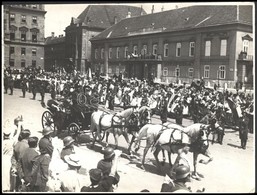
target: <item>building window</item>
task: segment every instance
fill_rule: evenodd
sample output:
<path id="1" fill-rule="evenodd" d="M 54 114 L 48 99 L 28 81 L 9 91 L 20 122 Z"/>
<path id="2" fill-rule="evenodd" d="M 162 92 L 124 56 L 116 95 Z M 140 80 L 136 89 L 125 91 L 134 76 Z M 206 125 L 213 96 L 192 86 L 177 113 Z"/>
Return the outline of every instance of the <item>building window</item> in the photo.
<path id="1" fill-rule="evenodd" d="M 226 66 L 222 65 L 220 67 L 219 65 L 218 74 L 218 79 L 225 79 L 225 73 L 226 75 L 225 67 Z"/>
<path id="2" fill-rule="evenodd" d="M 164 57 L 168 57 L 169 48 L 168 47 L 169 45 L 168 44 L 164 44 Z"/>
<path id="3" fill-rule="evenodd" d="M 211 50 L 211 41 L 209 40 L 207 41 L 205 41 L 205 56 L 210 56 Z"/>
<path id="4" fill-rule="evenodd" d="M 176 57 L 180 57 L 181 55 L 181 43 L 177 43 L 176 46 Z"/>
<path id="5" fill-rule="evenodd" d="M 26 48 L 21 48 L 21 55 L 26 55 Z"/>
<path id="6" fill-rule="evenodd" d="M 37 5 L 33 4 L 32 7 L 34 9 L 38 8 L 37 7 Z"/>
<path id="7" fill-rule="evenodd" d="M 26 32 L 25 31 L 21 31 L 21 41 L 26 41 Z"/>
<path id="8" fill-rule="evenodd" d="M 127 58 L 128 56 L 128 47 L 125 47 L 124 50 L 124 58 Z"/>
<path id="9" fill-rule="evenodd" d="M 14 59 L 10 59 L 9 64 L 12 68 L 13 67 L 15 66 L 15 60 Z"/>
<path id="10" fill-rule="evenodd" d="M 10 32 L 10 40 L 15 40 L 15 32 L 16 31 L 12 30 Z"/>
<path id="11" fill-rule="evenodd" d="M 204 78 L 209 78 L 210 72 L 210 66 L 209 65 L 205 65 L 204 68 Z"/>
<path id="12" fill-rule="evenodd" d="M 14 47 L 10 47 L 10 55 L 15 53 L 15 48 Z"/>
<path id="13" fill-rule="evenodd" d="M 13 22 L 15 21 L 15 14 L 12 14 L 11 12 L 10 17 L 10 21 Z"/>
<path id="14" fill-rule="evenodd" d="M 32 50 L 32 56 L 36 56 L 37 55 L 37 51 L 34 47 Z"/>
<path id="15" fill-rule="evenodd" d="M 25 60 L 23 58 L 21 61 L 21 67 L 25 67 Z"/>
<path id="16" fill-rule="evenodd" d="M 147 53 L 147 45 L 143 45 L 142 54 L 143 55 L 145 56 Z"/>
<path id="17" fill-rule="evenodd" d="M 21 17 L 21 21 L 22 23 L 26 23 L 26 15 L 22 15 Z"/>
<path id="18" fill-rule="evenodd" d="M 36 67 L 36 60 L 32 60 L 32 67 Z"/>
<path id="19" fill-rule="evenodd" d="M 190 42 L 189 55 L 189 56 L 193 57 L 194 56 L 195 48 L 195 42 Z"/>
<path id="20" fill-rule="evenodd" d="M 157 44 L 154 44 L 153 47 L 153 55 L 157 55 Z"/>
<path id="21" fill-rule="evenodd" d="M 193 68 L 189 68 L 188 70 L 188 74 L 189 78 L 193 78 Z"/>
<path id="22" fill-rule="evenodd" d="M 220 54 L 222 56 L 226 56 L 227 44 L 227 40 L 226 39 L 222 39 L 221 41 Z"/>
<path id="23" fill-rule="evenodd" d="M 33 24 L 37 24 L 37 17 L 36 16 L 32 16 L 32 22 Z"/>
<path id="24" fill-rule="evenodd" d="M 109 48 L 109 59 L 113 58 L 112 57 L 112 48 Z"/>
<path id="25" fill-rule="evenodd" d="M 102 47 L 101 52 L 101 59 L 104 59 L 104 49 Z"/>
<path id="26" fill-rule="evenodd" d="M 121 48 L 117 47 L 116 54 L 116 55 L 117 60 L 120 56 L 120 49 Z"/>
<path id="27" fill-rule="evenodd" d="M 176 78 L 180 77 L 180 69 L 179 65 L 178 65 L 175 70 L 175 76 Z"/>
<path id="28" fill-rule="evenodd" d="M 133 54 L 136 55 L 137 55 L 137 45 L 134 45 L 133 48 Z"/>
<path id="29" fill-rule="evenodd" d="M 32 32 L 32 42 L 37 42 L 37 33 L 36 32 Z"/>
<path id="30" fill-rule="evenodd" d="M 168 76 L 168 67 L 164 67 L 163 70 L 163 76 Z"/>
<path id="31" fill-rule="evenodd" d="M 246 53 L 248 52 L 249 44 L 249 40 L 244 40 L 243 43 L 243 52 L 247 52 Z"/>
<path id="32" fill-rule="evenodd" d="M 98 49 L 95 49 L 95 59 L 97 59 L 98 55 Z"/>

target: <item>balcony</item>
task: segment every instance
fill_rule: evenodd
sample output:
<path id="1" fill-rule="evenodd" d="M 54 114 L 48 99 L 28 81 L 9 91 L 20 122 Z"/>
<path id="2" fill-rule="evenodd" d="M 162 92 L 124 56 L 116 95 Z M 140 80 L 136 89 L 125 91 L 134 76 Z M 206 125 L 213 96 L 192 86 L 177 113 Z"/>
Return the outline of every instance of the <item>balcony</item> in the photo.
<path id="1" fill-rule="evenodd" d="M 143 61 L 147 60 L 148 61 L 160 61 L 162 60 L 162 56 L 159 54 L 146 54 L 142 55 L 142 54 L 137 55 L 133 54 L 129 54 L 127 58 L 127 60 L 132 60 Z"/>
<path id="2" fill-rule="evenodd" d="M 253 61 L 253 55 L 247 55 L 247 52 L 243 52 L 241 51 L 238 57 L 239 60 Z"/>

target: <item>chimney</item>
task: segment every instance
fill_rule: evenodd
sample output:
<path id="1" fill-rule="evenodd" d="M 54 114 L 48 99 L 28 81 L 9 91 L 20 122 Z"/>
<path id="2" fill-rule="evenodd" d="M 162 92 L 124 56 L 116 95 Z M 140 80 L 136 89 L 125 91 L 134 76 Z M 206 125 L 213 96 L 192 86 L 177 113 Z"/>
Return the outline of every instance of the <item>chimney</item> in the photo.
<path id="1" fill-rule="evenodd" d="M 118 23 L 117 22 L 117 16 L 115 16 L 114 19 L 114 24 Z"/>
<path id="2" fill-rule="evenodd" d="M 130 8 L 128 8 L 128 13 L 126 18 L 130 18 L 131 16 Z"/>
<path id="3" fill-rule="evenodd" d="M 152 13 L 154 13 L 154 5 L 152 5 Z"/>
<path id="4" fill-rule="evenodd" d="M 51 32 L 51 37 L 53 40 L 55 33 L 54 32 Z"/>
<path id="5" fill-rule="evenodd" d="M 140 16 L 141 15 L 143 15 L 143 9 L 141 4 Z"/>

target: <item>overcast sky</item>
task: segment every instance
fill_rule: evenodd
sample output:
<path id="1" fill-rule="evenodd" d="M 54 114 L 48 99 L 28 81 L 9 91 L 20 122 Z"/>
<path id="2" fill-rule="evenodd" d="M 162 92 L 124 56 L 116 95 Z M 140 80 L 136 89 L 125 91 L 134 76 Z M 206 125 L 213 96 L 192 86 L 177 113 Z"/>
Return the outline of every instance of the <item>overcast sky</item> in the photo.
<path id="1" fill-rule="evenodd" d="M 72 16 L 73 17 L 77 18 L 80 14 L 80 13 L 84 11 L 89 4 L 45 4 L 45 9 L 47 12 L 45 16 L 45 37 L 51 36 L 51 32 L 54 32 L 56 36 L 58 36 L 62 34 L 65 35 L 64 29 L 70 24 L 71 20 Z M 142 5 L 143 9 L 148 13 L 151 13 L 152 7 L 153 4 L 154 6 L 154 12 L 160 12 L 163 6 L 165 12 L 166 11 L 169 10 L 174 9 L 177 7 L 179 8 L 187 6 L 196 5 L 201 5 L 199 4 L 208 5 L 212 4 L 214 5 L 223 4 L 221 5 L 228 4 L 239 4 L 239 2 L 229 2 L 223 3 L 225 2 L 199 3 L 156 3 L 152 2 L 152 3 L 141 3 L 122 4 L 125 5 L 131 5 L 140 7 Z M 117 3 L 113 5 L 118 5 Z"/>

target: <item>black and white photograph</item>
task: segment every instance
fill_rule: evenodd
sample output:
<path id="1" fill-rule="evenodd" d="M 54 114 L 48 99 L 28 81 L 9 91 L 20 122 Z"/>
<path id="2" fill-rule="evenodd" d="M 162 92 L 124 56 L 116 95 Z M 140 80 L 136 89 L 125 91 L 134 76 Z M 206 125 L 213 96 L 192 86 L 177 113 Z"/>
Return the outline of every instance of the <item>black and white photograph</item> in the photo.
<path id="1" fill-rule="evenodd" d="M 256 193 L 255 142 L 255 62 L 255 5 L 254 1 L 244 2 L 135 2 L 60 2 L 28 1 L 16 2 L 4 1 L 1 6 L 2 46 L 1 52 L 2 80 L 2 193 L 26 193 L 30 192 L 57 193 L 65 192 L 76 193 L 90 192 L 129 193 Z"/>

